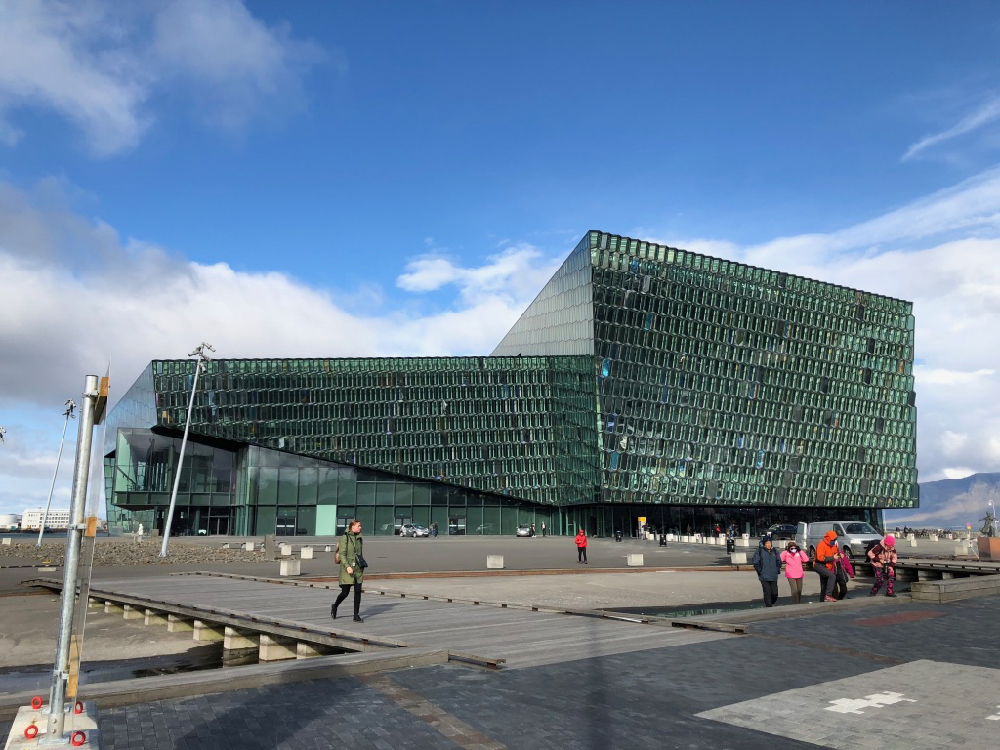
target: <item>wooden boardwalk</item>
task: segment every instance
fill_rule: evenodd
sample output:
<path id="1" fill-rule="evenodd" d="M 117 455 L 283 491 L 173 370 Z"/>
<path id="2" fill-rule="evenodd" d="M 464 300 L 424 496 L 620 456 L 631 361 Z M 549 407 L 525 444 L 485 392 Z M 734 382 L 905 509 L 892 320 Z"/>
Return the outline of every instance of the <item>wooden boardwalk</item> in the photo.
<path id="1" fill-rule="evenodd" d="M 362 600 L 363 624 L 351 620 L 353 593 L 341 606 L 342 617 L 335 621 L 330 618 L 330 606 L 338 589 L 283 585 L 277 582 L 207 575 L 179 575 L 103 580 L 94 586 L 96 597 L 118 595 L 155 603 L 212 610 L 217 613 L 251 614 L 263 620 L 276 621 L 359 639 L 446 650 L 453 654 L 469 654 L 484 660 L 503 659 L 507 668 L 522 668 L 641 650 L 698 643 L 734 636 L 725 633 L 670 627 L 668 623 L 651 623 L 628 619 L 612 619 L 553 610 L 435 600 L 412 596 L 381 595 L 369 585 Z"/>

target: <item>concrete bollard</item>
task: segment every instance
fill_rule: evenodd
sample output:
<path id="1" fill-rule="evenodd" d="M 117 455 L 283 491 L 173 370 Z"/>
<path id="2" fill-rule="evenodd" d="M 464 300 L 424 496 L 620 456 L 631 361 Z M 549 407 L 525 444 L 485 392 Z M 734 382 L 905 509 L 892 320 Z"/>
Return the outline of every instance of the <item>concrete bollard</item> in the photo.
<path id="1" fill-rule="evenodd" d="M 281 636 L 261 634 L 259 638 L 259 662 L 265 662 L 276 661 L 297 658 L 297 652 L 296 641 L 290 638 Z"/>
<path id="2" fill-rule="evenodd" d="M 224 633 L 224 650 L 245 649 L 254 649 L 259 648 L 260 634 L 253 631 L 246 630 L 225 626 Z"/>
<path id="3" fill-rule="evenodd" d="M 487 569 L 504 569 L 504 559 L 503 555 L 487 555 Z"/>
<path id="4" fill-rule="evenodd" d="M 247 542 L 243 545 L 245 551 L 254 551 L 255 547 L 255 543 L 253 542 Z"/>
<path id="5" fill-rule="evenodd" d="M 626 557 L 626 562 L 628 567 L 640 567 L 644 566 L 644 554 L 628 554 Z"/>
<path id="6" fill-rule="evenodd" d="M 303 546 L 300 551 L 300 559 L 305 560 L 310 559 L 314 559 L 314 548 L 311 546 Z"/>
<path id="7" fill-rule="evenodd" d="M 201 642 L 210 642 L 223 641 L 225 637 L 225 626 L 195 619 L 193 623 L 193 640 Z"/>
<path id="8" fill-rule="evenodd" d="M 279 554 L 283 556 L 288 556 L 292 554 L 292 548 L 291 544 L 285 543 L 281 543 L 279 546 Z"/>
<path id="9" fill-rule="evenodd" d="M 726 543 L 726 536 L 724 535 L 719 535 L 716 539 L 716 543 L 724 546 Z"/>
<path id="10" fill-rule="evenodd" d="M 750 543 L 749 539 L 745 538 L 740 538 L 735 540 L 736 546 L 739 547 L 748 548 L 750 547 Z"/>
<path id="11" fill-rule="evenodd" d="M 279 575 L 283 577 L 293 576 L 297 576 L 301 574 L 301 561 L 298 559 L 284 559 L 280 561 L 280 566 Z"/>
<path id="12" fill-rule="evenodd" d="M 677 537 L 676 535 L 672 533 L 668 533 L 666 536 L 668 542 L 672 542 L 677 541 Z"/>
<path id="13" fill-rule="evenodd" d="M 230 549 L 230 545 L 231 546 L 229 542 L 225 542 L 223 543 L 222 544 L 222 549 Z"/>
<path id="14" fill-rule="evenodd" d="M 936 534 L 933 534 L 929 535 L 929 541 L 932 542 L 937 542 L 938 540 L 938 535 Z"/>
<path id="15" fill-rule="evenodd" d="M 331 545 L 325 545 L 324 550 L 324 552 L 328 553 L 333 551 L 333 546 Z"/>
<path id="16" fill-rule="evenodd" d="M 918 545 L 917 541 L 914 537 L 909 540 L 909 546 L 912 548 L 916 548 Z"/>
<path id="17" fill-rule="evenodd" d="M 125 604 L 123 607 L 123 619 L 129 620 L 136 619 L 145 619 L 145 612 L 144 610 L 131 605 Z"/>
<path id="18" fill-rule="evenodd" d="M 958 556 L 967 556 L 969 553 L 969 548 L 967 543 L 962 542 L 954 545 L 953 555 Z"/>
<path id="19" fill-rule="evenodd" d="M 736 565 L 747 564 L 747 553 L 743 552 L 734 552 L 730 554 L 731 560 L 731 564 Z"/>
<path id="20" fill-rule="evenodd" d="M 11 546 L 13 540 L 9 537 L 4 537 L 0 543 L 4 546 Z"/>
<path id="21" fill-rule="evenodd" d="M 168 632 L 185 632 L 193 630 L 193 621 L 192 619 L 172 614 L 168 614 L 167 619 L 167 628 Z"/>

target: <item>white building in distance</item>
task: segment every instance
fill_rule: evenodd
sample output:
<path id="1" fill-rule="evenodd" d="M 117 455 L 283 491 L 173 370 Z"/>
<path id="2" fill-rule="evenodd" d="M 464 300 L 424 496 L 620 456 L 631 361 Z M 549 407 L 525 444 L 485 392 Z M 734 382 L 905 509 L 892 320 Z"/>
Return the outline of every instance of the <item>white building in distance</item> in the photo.
<path id="1" fill-rule="evenodd" d="M 21 516 L 12 514 L 0 514 L 0 531 L 15 531 L 20 528 Z"/>
<path id="2" fill-rule="evenodd" d="M 70 519 L 70 513 L 69 509 L 50 509 L 46 518 L 45 524 L 47 528 L 54 529 L 64 529 L 68 527 Z M 45 516 L 45 509 L 27 509 L 22 513 L 21 526 L 21 530 L 39 530 L 43 516 Z"/>

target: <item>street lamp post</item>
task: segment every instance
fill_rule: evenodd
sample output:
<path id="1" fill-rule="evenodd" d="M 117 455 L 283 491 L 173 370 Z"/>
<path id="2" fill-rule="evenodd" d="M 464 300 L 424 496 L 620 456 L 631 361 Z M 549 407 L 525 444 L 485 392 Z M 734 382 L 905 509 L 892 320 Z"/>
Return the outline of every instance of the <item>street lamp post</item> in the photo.
<path id="1" fill-rule="evenodd" d="M 57 457 L 57 461 L 52 480 L 45 510 L 41 520 L 38 539 L 36 543 L 36 547 L 41 545 L 47 519 L 48 512 L 49 512 L 64 445 L 65 436 L 69 420 L 75 417 L 73 413 L 76 407 L 75 403 L 72 399 L 68 399 L 65 403 L 65 410 L 63 414 L 65 417 L 64 426 Z"/>
<path id="2" fill-rule="evenodd" d="M 167 550 L 181 474 L 185 449 L 187 444 L 193 406 L 199 375 L 205 368 L 205 362 L 211 359 L 204 350 L 216 351 L 211 345 L 204 342 L 187 356 L 197 357 L 184 432 L 167 516 L 164 528 L 163 540 L 160 553 L 161 558 L 167 557 Z"/>

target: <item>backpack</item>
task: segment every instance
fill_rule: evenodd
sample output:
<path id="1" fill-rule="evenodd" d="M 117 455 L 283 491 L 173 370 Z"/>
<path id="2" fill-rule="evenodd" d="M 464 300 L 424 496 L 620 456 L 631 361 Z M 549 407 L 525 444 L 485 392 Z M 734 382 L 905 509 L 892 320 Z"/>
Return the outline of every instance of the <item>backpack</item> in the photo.
<path id="1" fill-rule="evenodd" d="M 867 562 L 870 558 L 868 557 L 868 553 L 882 542 L 878 540 L 872 540 L 867 542 L 864 549 L 864 560 Z"/>
<path id="2" fill-rule="evenodd" d="M 340 545 L 339 541 L 335 549 L 334 560 L 335 564 L 341 564 Z"/>

